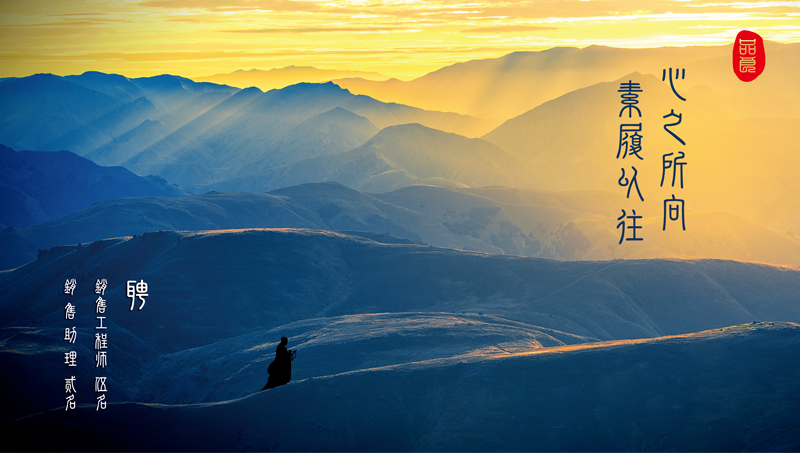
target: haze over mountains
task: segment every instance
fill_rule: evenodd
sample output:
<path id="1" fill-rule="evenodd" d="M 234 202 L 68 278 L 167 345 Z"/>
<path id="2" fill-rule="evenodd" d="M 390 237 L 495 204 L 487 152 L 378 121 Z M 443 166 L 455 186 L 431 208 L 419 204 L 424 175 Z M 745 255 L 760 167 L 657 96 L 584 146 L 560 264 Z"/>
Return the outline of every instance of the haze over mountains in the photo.
<path id="1" fill-rule="evenodd" d="M 332 84 L 302 84 L 265 93 L 253 88 L 239 91 L 171 133 L 168 124 L 147 120 L 119 139 L 85 155 L 103 164 L 122 164 L 142 175 L 155 174 L 194 192 L 217 191 L 264 192 L 307 183 L 334 181 L 362 191 L 379 192 L 418 183 L 464 189 L 497 186 L 544 191 L 585 191 L 567 196 L 599 209 L 541 210 L 534 201 L 522 200 L 524 214 L 506 214 L 512 207 L 478 203 L 444 217 L 448 203 L 434 203 L 437 234 L 422 235 L 430 229 L 430 217 L 399 229 L 378 227 L 368 222 L 350 229 L 393 234 L 415 241 L 470 250 L 564 259 L 665 258 L 720 258 L 797 265 L 800 219 L 794 214 L 798 187 L 794 170 L 800 166 L 796 145 L 800 140 L 798 119 L 736 119 L 712 89 L 699 87 L 682 91 L 689 101 L 680 102 L 665 83 L 652 76 L 633 73 L 609 83 L 599 83 L 561 96 L 507 121 L 478 140 L 416 124 L 390 124 L 420 118 L 460 118 L 356 97 Z M 661 155 L 676 151 L 677 142 L 663 130 L 664 112 L 679 111 L 685 120 L 674 129 L 687 143 L 686 187 L 678 192 L 687 202 L 688 232 L 659 232 L 664 201 L 677 191 L 660 185 Z M 167 98 L 188 101 L 185 113 L 230 89 L 210 84 L 187 85 L 193 92 L 172 83 L 158 91 L 154 81 L 125 84 L 121 77 L 87 73 L 77 78 L 81 83 L 130 100 L 145 88 L 158 93 L 159 105 L 168 105 Z M 618 83 L 635 79 L 642 85 L 643 160 L 614 158 L 620 128 Z M 654 233 L 636 247 L 617 247 L 620 230 L 615 229 L 620 210 L 632 208 L 618 182 L 623 165 L 630 172 L 629 165 L 638 167 L 638 185 L 646 201 L 633 203 L 643 217 L 640 223 Z M 40 248 L 64 244 L 53 239 L 62 236 L 32 232 L 4 233 L 3 265 L 14 267 L 32 259 Z M 163 229 L 159 220 L 148 224 L 149 212 L 129 228 L 107 228 L 110 237 Z M 232 227 L 309 227 L 305 223 L 265 221 L 255 223 L 217 222 Z M 770 149 L 770 159 L 754 158 L 752 149 Z M 93 234 L 70 236 L 76 242 L 103 238 Z M 404 200 L 393 200 L 399 206 L 423 213 Z M 43 220 L 35 209 L 24 215 Z M 147 105 L 147 98 L 136 98 L 135 105 Z M 197 229 L 192 222 L 179 229 Z M 317 228 L 331 227 L 316 220 Z M 162 82 L 179 80 L 165 76 Z"/>
<path id="2" fill-rule="evenodd" d="M 542 103 L 581 88 L 603 82 L 610 82 L 630 73 L 661 75 L 662 69 L 679 67 L 687 70 L 685 82 L 690 87 L 706 85 L 731 100 L 737 112 L 746 116 L 785 117 L 787 113 L 796 118 L 798 114 L 795 88 L 787 98 L 777 94 L 773 87 L 793 86 L 793 75 L 797 69 L 800 45 L 765 42 L 769 63 L 763 75 L 743 89 L 743 85 L 734 75 L 731 68 L 732 45 L 705 47 L 700 46 L 635 49 L 592 45 L 581 49 L 558 47 L 542 51 L 516 52 L 496 59 L 476 60 L 455 64 L 410 81 L 391 80 L 376 81 L 353 78 L 333 80 L 339 85 L 355 93 L 368 95 L 383 101 L 404 103 L 428 109 L 452 111 L 488 119 L 503 120 L 519 115 Z M 778 109 L 774 108 L 777 102 L 782 106 Z"/>
<path id="3" fill-rule="evenodd" d="M 233 86 L 243 88 L 256 87 L 263 91 L 282 88 L 299 83 L 322 83 L 342 78 L 356 78 L 368 80 L 385 80 L 390 77 L 374 72 L 342 70 L 329 70 L 306 66 L 289 66 L 282 68 L 274 68 L 266 71 L 257 69 L 245 70 L 241 69 L 227 74 L 217 74 L 210 76 L 193 78 L 201 82 L 208 82 Z"/>
<path id="4" fill-rule="evenodd" d="M 0 386 L 12 390 L 1 414 L 11 442 L 45 450 L 582 450 L 794 450 L 800 447 L 797 370 L 800 359 L 800 218 L 797 214 L 800 123 L 796 78 L 798 45 L 769 45 L 767 71 L 755 83 L 730 82 L 730 48 L 639 49 L 553 49 L 455 65 L 410 82 L 363 83 L 377 98 L 357 95 L 334 83 L 300 83 L 269 91 L 198 82 L 171 75 L 137 79 L 91 72 L 65 78 L 46 74 L 0 80 L 0 139 L 2 159 L 3 225 L 29 226 L 0 231 L 0 344 Z M 97 414 L 95 402 L 96 279 L 107 278 L 105 323 L 109 333 L 107 413 Z M 299 350 L 290 384 L 260 393 L 281 335 Z M 616 159 L 620 124 L 642 121 L 642 156 Z M 660 184 L 664 154 L 686 152 L 685 187 Z M 686 199 L 686 230 L 662 228 L 663 201 L 674 193 Z M 619 210 L 637 209 L 644 242 L 620 244 Z M 621 117 L 620 83 L 639 82 L 642 119 Z M 644 200 L 626 199 L 619 172 L 636 166 Z M 688 99 L 681 102 L 658 74 L 665 64 L 688 69 L 675 88 Z M 142 280 L 150 285 L 145 307 L 133 310 L 125 282 Z M 64 370 L 77 377 L 77 410 L 64 411 Z M 670 111 L 683 116 L 673 131 L 687 142 L 682 146 L 664 129 Z M 62 358 L 69 350 L 78 353 L 79 367 L 67 369 Z M 263 73 L 238 72 L 231 76 L 280 76 L 299 68 Z M 79 334 L 75 344 L 64 342 L 64 330 L 74 326 Z M 64 293 L 64 281 L 77 279 L 74 296 Z M 67 301 L 77 308 L 75 320 L 64 319 Z M 386 88 L 405 102 L 387 103 Z"/>
<path id="5" fill-rule="evenodd" d="M 677 111 L 685 120 L 675 129 L 687 141 L 687 187 L 683 192 L 695 211 L 727 211 L 761 224 L 764 218 L 782 219 L 765 225 L 793 234 L 800 229 L 785 203 L 771 201 L 788 199 L 796 186 L 792 170 L 797 162 L 794 146 L 799 113 L 786 107 L 799 94 L 790 81 L 798 46 L 769 44 L 770 70 L 751 84 L 733 83 L 720 48 L 652 49 L 563 49 L 510 55 L 499 60 L 464 63 L 430 74 L 442 80 L 478 80 L 486 64 L 511 77 L 536 69 L 552 76 L 550 83 L 536 85 L 540 96 L 551 96 L 547 90 L 576 73 L 589 78 L 635 67 L 650 69 L 665 58 L 686 61 L 690 77 L 677 85 L 690 101 L 679 103 L 664 82 L 651 75 L 630 73 L 614 80 L 581 88 L 546 102 L 522 94 L 513 98 L 534 108 L 489 131 L 481 120 L 379 102 L 352 94 L 331 84 L 301 84 L 266 93 L 253 88 L 230 95 L 233 88 L 206 83 L 200 84 L 171 76 L 142 79 L 92 73 L 63 78 L 41 75 L 32 78 L 4 80 L 0 86 L 22 87 L 6 94 L 19 105 L 34 84 L 45 80 L 63 105 L 76 105 L 91 92 L 98 112 L 110 111 L 99 118 L 70 109 L 78 117 L 64 123 L 57 138 L 33 142 L 18 136 L 21 127 L 0 136 L 0 141 L 18 149 L 69 149 L 102 165 L 121 165 L 140 175 L 154 174 L 193 193 L 210 190 L 265 191 L 302 183 L 334 180 L 360 190 L 385 190 L 416 183 L 477 187 L 491 185 L 549 190 L 599 190 L 618 192 L 619 162 L 608 157 L 618 145 L 618 83 L 636 78 L 642 85 L 644 161 L 636 165 L 648 212 L 657 213 L 660 201 L 671 195 L 658 184 L 662 164 L 657 157 L 673 150 L 675 141 L 663 131 L 664 112 Z M 482 138 L 505 151 L 484 146 L 479 161 L 452 151 L 431 159 L 430 146 L 460 151 L 468 141 L 431 130 L 451 131 L 470 138 L 488 132 Z M 7 123 L 52 124 L 52 113 L 36 115 L 27 110 L 26 116 Z M 752 166 L 737 164 L 752 159 L 752 147 L 762 146 L 777 154 L 774 159 L 756 159 Z M 426 128 L 403 127 L 377 134 L 382 128 L 417 122 Z M 786 87 L 780 97 L 768 91 L 775 85 Z M 779 212 L 763 215 L 765 201 Z M 580 61 L 595 69 L 578 71 Z M 779 120 L 759 118 L 766 114 L 785 118 Z M 45 112 L 57 110 L 43 104 L 40 109 Z M 64 81 L 80 84 L 69 88 Z"/>
<path id="6" fill-rule="evenodd" d="M 142 178 L 121 167 L 103 167 L 67 151 L 51 153 L 33 151 L 17 152 L 0 144 L 0 188 L 3 208 L 0 212 L 0 225 L 18 228 L 26 228 L 53 218 L 61 217 L 87 207 L 95 202 L 125 197 L 154 196 L 176 197 L 185 196 L 185 192 L 157 177 Z"/>
<path id="7" fill-rule="evenodd" d="M 698 213 L 692 217 L 692 228 L 686 232 L 678 231 L 652 235 L 635 247 L 618 247 L 619 233 L 610 214 L 618 204 L 614 194 L 596 191 L 547 192 L 500 188 L 469 189 L 432 186 L 413 186 L 380 193 L 359 192 L 336 183 L 315 183 L 275 190 L 268 193 L 216 192 L 179 199 L 144 197 L 105 201 L 69 215 L 40 224 L 26 230 L 12 229 L 0 232 L 0 269 L 14 268 L 35 259 L 42 249 L 68 244 L 85 243 L 106 238 L 139 235 L 143 233 L 172 230 L 195 231 L 240 228 L 306 228 L 391 235 L 412 242 L 481 252 L 572 260 L 604 260 L 624 258 L 717 258 L 780 264 L 800 265 L 800 241 L 784 232 L 768 228 L 729 213 L 714 212 Z"/>

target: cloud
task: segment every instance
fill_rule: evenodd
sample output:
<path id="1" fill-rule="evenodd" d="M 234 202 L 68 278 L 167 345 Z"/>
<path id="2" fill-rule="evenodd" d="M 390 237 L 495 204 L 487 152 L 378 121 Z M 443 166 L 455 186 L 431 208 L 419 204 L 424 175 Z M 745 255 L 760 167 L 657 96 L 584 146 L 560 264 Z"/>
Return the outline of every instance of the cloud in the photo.
<path id="1" fill-rule="evenodd" d="M 280 28 L 258 29 L 242 29 L 220 30 L 221 32 L 238 33 L 325 33 L 348 32 L 381 32 L 407 30 L 406 28 L 400 27 L 342 27 L 338 28 L 330 27 L 312 27 L 308 28 Z"/>
<path id="2" fill-rule="evenodd" d="M 309 1 L 279 0 L 262 0 L 258 1 L 248 0 L 147 0 L 138 4 L 139 7 L 143 7 L 173 9 L 203 9 L 215 11 L 224 10 L 258 10 L 281 11 L 318 11 L 322 9 L 321 5 L 315 2 Z"/>
<path id="3" fill-rule="evenodd" d="M 78 27 L 99 26 L 122 23 L 135 23 L 135 21 L 131 19 L 103 19 L 93 18 L 91 19 L 80 19 L 62 20 L 54 22 L 19 24 L 14 24 L 6 25 L 3 27 L 16 28 L 48 27 Z"/>
<path id="4" fill-rule="evenodd" d="M 461 33 L 508 33 L 521 32 L 540 31 L 555 30 L 559 27 L 540 26 L 524 25 L 509 25 L 507 26 L 491 26 L 461 30 Z"/>

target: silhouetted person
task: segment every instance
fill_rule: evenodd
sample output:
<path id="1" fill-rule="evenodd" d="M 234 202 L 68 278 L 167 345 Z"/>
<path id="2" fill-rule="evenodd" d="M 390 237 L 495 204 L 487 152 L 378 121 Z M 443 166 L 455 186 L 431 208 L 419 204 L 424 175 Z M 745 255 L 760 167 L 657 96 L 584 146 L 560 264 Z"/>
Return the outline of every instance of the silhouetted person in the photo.
<path id="1" fill-rule="evenodd" d="M 261 391 L 282 385 L 287 384 L 291 379 L 291 363 L 297 351 L 287 350 L 288 338 L 282 337 L 280 342 L 276 349 L 276 354 L 275 358 L 268 368 L 269 379 L 267 383 Z"/>

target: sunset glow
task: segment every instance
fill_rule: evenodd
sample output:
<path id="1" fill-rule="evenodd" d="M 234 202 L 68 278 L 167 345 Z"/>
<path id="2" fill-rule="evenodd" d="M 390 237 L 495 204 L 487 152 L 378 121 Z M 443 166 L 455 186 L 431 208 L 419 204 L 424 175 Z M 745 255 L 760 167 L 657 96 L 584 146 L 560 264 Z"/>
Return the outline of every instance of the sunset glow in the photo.
<path id="1" fill-rule="evenodd" d="M 652 1 L 494 1 L 454 2 L 445 0 L 333 1 L 267 0 L 177 0 L 79 1 L 34 0 L 3 2 L 0 10 L 2 77 L 23 76 L 43 71 L 63 75 L 93 70 L 136 77 L 168 73 L 197 77 L 252 68 L 267 69 L 292 65 L 368 71 L 409 79 L 459 61 L 497 57 L 519 50 L 540 50 L 558 46 L 582 47 L 593 44 L 621 47 L 646 47 L 730 44 L 740 29 L 754 30 L 767 40 L 787 43 L 800 41 L 800 1 L 755 2 Z"/>

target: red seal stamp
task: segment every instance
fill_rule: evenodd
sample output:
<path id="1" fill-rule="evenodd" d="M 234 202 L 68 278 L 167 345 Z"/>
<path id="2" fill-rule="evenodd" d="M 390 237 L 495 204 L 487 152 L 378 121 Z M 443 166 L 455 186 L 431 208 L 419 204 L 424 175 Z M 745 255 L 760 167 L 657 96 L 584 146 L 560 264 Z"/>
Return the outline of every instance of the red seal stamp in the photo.
<path id="1" fill-rule="evenodd" d="M 757 33 L 747 30 L 742 30 L 737 35 L 733 48 L 732 60 L 734 73 L 741 81 L 748 82 L 755 80 L 764 70 L 766 60 L 763 39 Z"/>

